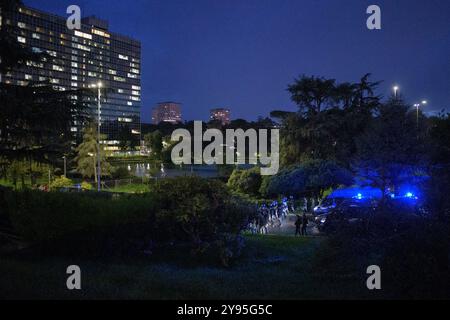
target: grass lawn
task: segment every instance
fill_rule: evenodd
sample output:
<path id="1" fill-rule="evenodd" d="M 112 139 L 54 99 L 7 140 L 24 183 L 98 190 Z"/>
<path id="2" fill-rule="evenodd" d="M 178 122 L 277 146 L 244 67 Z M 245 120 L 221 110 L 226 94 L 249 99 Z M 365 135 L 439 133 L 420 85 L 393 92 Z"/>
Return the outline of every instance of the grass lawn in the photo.
<path id="1" fill-rule="evenodd" d="M 126 193 L 145 193 L 150 191 L 149 185 L 147 184 L 128 184 L 120 186 L 119 186 L 104 190 L 109 192 Z"/>
<path id="2" fill-rule="evenodd" d="M 182 262 L 155 261 L 149 258 L 130 258 L 130 260 L 95 261 L 87 259 L 57 258 L 30 258 L 2 257 L 0 261 L 0 298 L 20 298 L 43 299 L 50 298 L 73 299 L 82 298 L 93 299 L 285 299 L 374 298 L 373 294 L 366 289 L 365 284 L 366 275 L 363 269 L 360 274 L 326 274 L 314 270 L 312 257 L 324 238 L 295 238 L 291 236 L 247 236 L 247 244 L 242 258 L 231 268 L 193 266 Z M 82 272 L 82 291 L 70 291 L 66 289 L 66 267 L 71 264 L 80 265 Z"/>

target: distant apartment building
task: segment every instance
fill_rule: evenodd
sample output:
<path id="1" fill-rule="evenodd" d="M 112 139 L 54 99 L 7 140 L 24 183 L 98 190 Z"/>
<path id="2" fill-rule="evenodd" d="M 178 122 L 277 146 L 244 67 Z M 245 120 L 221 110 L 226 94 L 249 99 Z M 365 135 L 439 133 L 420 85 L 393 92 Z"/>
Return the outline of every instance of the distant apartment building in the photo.
<path id="1" fill-rule="evenodd" d="M 139 41 L 108 31 L 108 22 L 94 17 L 89 17 L 82 19 L 82 25 L 80 30 L 69 30 L 66 25 L 66 18 L 22 6 L 18 12 L 2 17 L 1 23 L 14 27 L 14 35 L 19 43 L 29 48 L 34 52 L 48 54 L 38 62 L 29 62 L 24 66 L 12 72 L 0 75 L 0 82 L 25 86 L 31 82 L 44 82 L 49 83 L 59 90 L 89 88 L 93 84 L 102 83 L 103 92 L 101 102 L 101 132 L 107 136 L 109 149 L 118 150 L 120 132 L 125 128 L 139 140 L 140 134 L 141 78 L 141 45 Z M 92 116 L 97 121 L 97 99 L 92 98 Z M 71 131 L 80 131 L 80 127 L 74 126 Z"/>
<path id="2" fill-rule="evenodd" d="M 181 107 L 181 103 L 171 102 L 161 102 L 156 105 L 153 109 L 152 116 L 152 124 L 158 124 L 162 122 L 170 123 L 174 124 L 182 122 Z"/>
<path id="3" fill-rule="evenodd" d="M 221 125 L 226 125 L 230 123 L 231 122 L 230 117 L 231 114 L 229 109 L 223 108 L 218 108 L 214 109 L 211 109 L 210 112 L 210 120 L 220 121 L 223 124 Z"/>

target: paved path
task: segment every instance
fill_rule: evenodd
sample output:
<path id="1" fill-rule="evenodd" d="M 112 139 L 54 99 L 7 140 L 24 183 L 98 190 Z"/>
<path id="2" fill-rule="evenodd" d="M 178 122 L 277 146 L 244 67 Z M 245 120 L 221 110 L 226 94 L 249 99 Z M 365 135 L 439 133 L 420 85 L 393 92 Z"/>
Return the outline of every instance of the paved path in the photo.
<path id="1" fill-rule="evenodd" d="M 277 235 L 290 235 L 295 236 L 295 232 L 296 228 L 295 226 L 295 222 L 297 218 L 296 215 L 289 214 L 281 226 L 277 228 L 276 227 L 272 228 L 270 228 L 268 234 Z M 307 235 L 319 235 L 320 233 L 316 226 L 314 222 L 310 220 L 307 227 Z"/>

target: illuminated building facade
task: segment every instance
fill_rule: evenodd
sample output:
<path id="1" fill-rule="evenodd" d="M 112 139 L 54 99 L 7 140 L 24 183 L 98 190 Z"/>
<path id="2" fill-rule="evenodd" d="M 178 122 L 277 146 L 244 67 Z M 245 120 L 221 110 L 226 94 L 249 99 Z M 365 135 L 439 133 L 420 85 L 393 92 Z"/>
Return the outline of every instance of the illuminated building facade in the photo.
<path id="1" fill-rule="evenodd" d="M 228 125 L 230 122 L 230 110 L 225 108 L 218 108 L 210 110 L 210 120 L 215 121 L 220 121 L 222 125 Z"/>
<path id="2" fill-rule="evenodd" d="M 53 85 L 56 89 L 63 90 L 89 88 L 93 84 L 102 82 L 101 118 L 101 132 L 107 136 L 109 150 L 117 150 L 119 143 L 119 134 L 125 127 L 138 141 L 140 137 L 141 77 L 141 45 L 139 41 L 108 31 L 108 22 L 92 17 L 82 18 L 82 25 L 80 30 L 71 30 L 66 27 L 66 18 L 22 6 L 14 15 L 2 17 L 1 23 L 8 24 L 13 27 L 18 42 L 37 53 L 47 53 L 39 62 L 27 62 L 26 66 L 0 76 L 0 82 L 25 86 L 29 83 L 45 82 Z M 97 99 L 92 99 L 92 106 L 93 118 L 97 120 Z M 80 131 L 81 127 L 73 126 L 72 131 Z"/>
<path id="3" fill-rule="evenodd" d="M 165 122 L 174 124 L 182 122 L 181 107 L 181 103 L 171 102 L 163 102 L 159 103 L 154 107 L 152 115 L 152 124 L 158 124 L 162 122 Z"/>

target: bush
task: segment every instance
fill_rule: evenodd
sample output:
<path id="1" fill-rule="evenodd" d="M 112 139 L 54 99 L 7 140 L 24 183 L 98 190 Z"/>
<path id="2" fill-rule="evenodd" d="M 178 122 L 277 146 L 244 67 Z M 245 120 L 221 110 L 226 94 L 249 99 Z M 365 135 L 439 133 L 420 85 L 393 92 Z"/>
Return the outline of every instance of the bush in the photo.
<path id="1" fill-rule="evenodd" d="M 382 274 L 383 291 L 387 298 L 418 299 L 450 298 L 449 258 L 450 246 L 450 231 L 448 221 L 439 221 L 435 219 L 416 215 L 410 210 L 401 209 L 388 206 L 378 208 L 364 229 L 343 226 L 330 236 L 317 253 L 314 263 L 314 269 L 321 274 L 347 275 L 353 274 L 359 277 L 361 281 L 365 281 L 366 277 L 365 270 L 370 265 L 376 265 L 380 266 Z"/>
<path id="2" fill-rule="evenodd" d="M 231 175 L 229 179 L 227 184 L 229 188 L 233 191 L 253 196 L 259 196 L 259 192 L 261 185 L 262 179 L 260 173 L 260 167 L 254 167 L 254 168 L 246 170 L 235 169 Z"/>
<path id="3" fill-rule="evenodd" d="M 150 192 L 139 195 L 114 195 L 91 193 L 80 193 L 42 192 L 29 190 L 18 192 L 7 190 L 1 193 L 0 203 L 6 203 L 4 207 L 15 229 L 22 237 L 31 242 L 50 245 L 50 252 L 56 252 L 55 247 L 61 246 L 61 252 L 69 252 L 72 247 L 80 254 L 90 253 L 110 255 L 133 252 L 142 252 L 152 244 L 172 244 L 190 247 L 192 255 L 207 255 L 227 266 L 240 254 L 240 234 L 247 223 L 252 207 L 241 199 L 231 196 L 224 184 L 218 181 L 201 179 L 197 177 L 182 177 L 152 182 Z"/>
<path id="4" fill-rule="evenodd" d="M 89 183 L 84 181 L 81 184 L 81 189 L 84 190 L 92 190 L 93 188 L 92 184 Z"/>
<path id="5" fill-rule="evenodd" d="M 27 190 L 20 192 L 7 192 L 5 196 L 8 204 L 9 215 L 16 230 L 28 241 L 39 242 L 56 239 L 81 232 L 94 231 L 100 228 L 106 228 L 116 225 L 124 225 L 144 221 L 152 207 L 153 202 L 149 198 L 127 197 L 122 197 L 115 199 L 101 197 L 80 193 L 43 192 Z"/>
<path id="6" fill-rule="evenodd" d="M 52 181 L 49 186 L 51 190 L 56 190 L 61 188 L 70 187 L 74 184 L 72 180 L 64 176 L 61 176 Z"/>
<path id="7" fill-rule="evenodd" d="M 119 166 L 117 167 L 113 167 L 112 174 L 113 179 L 125 179 L 130 177 L 130 174 L 128 170 L 125 166 Z"/>
<path id="8" fill-rule="evenodd" d="M 340 185 L 349 185 L 353 184 L 353 176 L 351 172 L 345 168 L 339 166 L 336 162 L 327 160 L 311 160 L 301 164 L 282 170 L 270 180 L 269 184 L 266 189 L 268 194 L 283 194 L 287 195 L 292 194 L 297 194 L 312 191 L 317 196 L 326 189 L 332 187 L 336 187 Z"/>

